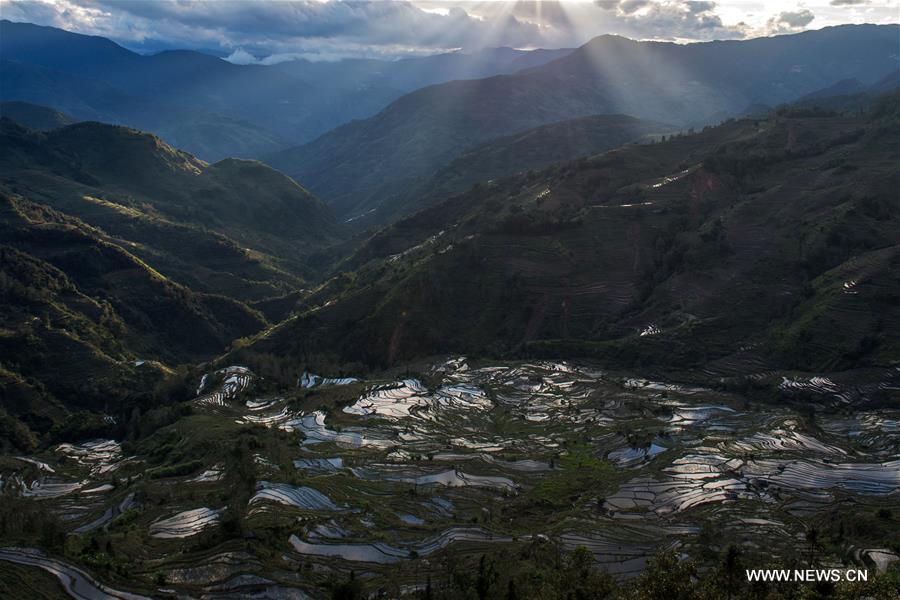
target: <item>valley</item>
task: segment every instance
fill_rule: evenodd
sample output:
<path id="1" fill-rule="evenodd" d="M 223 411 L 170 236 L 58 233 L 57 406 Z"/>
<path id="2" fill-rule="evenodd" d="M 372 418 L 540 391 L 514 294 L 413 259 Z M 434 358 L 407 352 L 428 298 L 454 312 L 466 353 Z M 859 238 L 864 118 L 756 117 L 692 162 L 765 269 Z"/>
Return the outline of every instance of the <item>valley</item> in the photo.
<path id="1" fill-rule="evenodd" d="M 353 217 L 375 210 L 371 223 L 387 225 L 404 199 L 404 189 L 422 184 L 432 173 L 468 149 L 490 139 L 513 135 L 569 119 L 616 113 L 686 129 L 715 124 L 728 117 L 739 116 L 754 105 L 773 106 L 798 99 L 852 74 L 872 84 L 896 68 L 896 25 L 850 27 L 754 40 L 750 43 L 714 42 L 684 46 L 652 42 L 638 42 L 616 36 L 599 36 L 568 55 L 541 66 L 511 74 L 473 80 L 453 81 L 419 89 L 397 99 L 372 117 L 343 124 L 309 142 L 264 156 L 263 160 L 309 186 L 314 193 L 330 199 L 337 214 Z"/>
<path id="2" fill-rule="evenodd" d="M 896 359 L 897 309 L 890 289 L 896 289 L 897 211 L 893 192 L 898 148 L 893 140 L 896 93 L 884 99 L 883 107 L 863 118 L 798 112 L 764 119 L 732 120 L 690 135 L 672 136 L 664 142 L 627 145 L 610 152 L 482 184 L 376 232 L 338 267 L 345 272 L 329 280 L 304 299 L 294 316 L 252 340 L 248 348 L 257 353 L 325 358 L 337 348 L 342 359 L 383 368 L 445 351 L 538 357 L 593 356 L 612 366 L 725 376 L 785 368 L 815 371 L 890 367 Z M 861 279 L 873 286 L 866 292 L 849 282 Z"/>
<path id="3" fill-rule="evenodd" d="M 49 105 L 82 120 L 98 120 L 155 132 L 167 142 L 213 162 L 227 157 L 258 158 L 302 141 L 309 141 L 344 122 L 371 116 L 402 95 L 424 86 L 457 79 L 474 79 L 538 66 L 570 53 L 570 49 L 523 51 L 507 48 L 493 48 L 474 53 L 456 52 L 398 60 L 348 59 L 339 61 L 293 60 L 272 64 L 235 64 L 200 51 L 171 50 L 145 55 L 128 50 L 107 39 L 2 19 L 0 23 L 0 51 L 3 62 L 0 72 L 0 100 Z"/>
<path id="4" fill-rule="evenodd" d="M 895 303 L 896 215 L 887 188 L 895 177 L 896 93 L 859 116 L 792 111 L 738 121 L 481 184 L 372 235 L 335 267 L 341 273 L 297 297 L 290 317 L 272 326 L 248 304 L 254 293 L 234 294 L 229 302 L 256 320 L 227 351 L 211 361 L 168 366 L 178 332 L 156 349 L 138 336 L 114 334 L 86 308 L 95 303 L 112 316 L 134 304 L 53 253 L 42 237 L 61 227 L 90 247 L 113 248 L 150 273 L 150 285 L 177 286 L 162 244 L 145 256 L 171 275 L 159 275 L 124 236 L 123 219 L 173 228 L 165 194 L 147 193 L 157 204 L 123 203 L 117 168 L 81 157 L 78 174 L 54 174 L 60 188 L 49 196 L 33 160 L 72 160 L 34 133 L 5 123 L 21 150 L 5 164 L 18 186 L 7 196 L 7 253 L 21 263 L 17 277 L 34 283 L 25 264 L 56 281 L 50 297 L 33 296 L 31 314 L 53 307 L 29 363 L 14 341 L 6 387 L 20 397 L 5 407 L 0 560 L 18 567 L 0 578 L 0 586 L 61 589 L 76 597 L 321 597 L 352 590 L 394 597 L 428 591 L 456 598 L 478 588 L 498 595 L 511 586 L 561 597 L 578 589 L 635 595 L 671 570 L 674 555 L 718 598 L 722 570 L 802 563 L 871 569 L 873 594 L 890 587 L 897 549 L 898 431 Z M 84 385 L 79 373 L 32 383 L 47 359 L 67 364 L 72 343 L 102 354 L 109 382 L 75 404 L 66 386 Z M 257 163 L 209 166 L 147 138 L 133 139 L 162 150 L 164 169 L 225 177 L 231 167 L 280 186 L 278 176 Z M 236 234 L 268 251 L 273 283 L 287 271 L 279 259 L 286 229 L 253 224 L 252 212 Z M 84 329 L 56 354 L 47 354 L 63 313 Z M 825 251 L 826 224 L 846 241 Z M 799 246 L 778 236 L 812 231 Z M 98 135 L 134 137 L 133 131 L 97 129 Z M 210 349 L 185 347 L 183 356 L 213 355 Z M 41 417 L 57 421 L 39 439 Z M 189 218 L 215 223 L 216 216 L 199 212 Z M 121 313 L 123 332 L 137 327 Z M 466 354 L 437 358 L 448 347 Z M 214 317 L 233 327 L 233 313 Z"/>
<path id="5" fill-rule="evenodd" d="M 900 105 L 897 23 L 854 19 L 803 31 L 804 10 L 724 27 L 716 3 L 495 3 L 504 23 L 473 5 L 423 9 L 417 2 L 209 3 L 201 14 L 194 3 L 66 3 L 66 19 L 133 27 L 126 36 L 98 37 L 95 29 L 0 20 L 0 598 L 360 600 L 364 598 L 634 600 L 893 600 L 900 585 Z M 709 33 L 697 39 L 680 35 L 544 37 L 564 26 L 580 33 L 605 22 L 632 26 L 673 15 Z M 836 581 L 752 581 L 751 569 L 842 573 Z M 581 10 L 597 21 L 566 25 L 565 12 Z M 478 45 L 453 36 L 476 30 L 490 33 Z M 415 20 L 413 28 L 385 26 L 384 18 Z M 3 4 L 4 11 L 35 10 L 30 4 Z"/>

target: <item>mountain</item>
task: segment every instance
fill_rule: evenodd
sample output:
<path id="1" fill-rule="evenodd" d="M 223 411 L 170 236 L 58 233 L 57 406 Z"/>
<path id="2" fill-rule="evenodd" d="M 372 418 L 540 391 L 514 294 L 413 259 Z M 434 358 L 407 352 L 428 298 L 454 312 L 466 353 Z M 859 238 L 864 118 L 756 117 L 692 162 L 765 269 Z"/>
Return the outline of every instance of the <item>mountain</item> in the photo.
<path id="1" fill-rule="evenodd" d="M 75 123 L 77 120 L 73 117 L 54 109 L 25 102 L 1 102 L 0 107 L 0 117 L 6 117 L 19 123 L 31 129 L 40 130 L 47 130 L 54 129 Z"/>
<path id="2" fill-rule="evenodd" d="M 111 412 L 123 398 L 151 397 L 154 386 L 172 372 L 167 366 L 219 353 L 235 336 L 252 334 L 267 325 L 264 317 L 242 303 L 228 297 L 196 292 L 162 275 L 138 256 L 134 244 L 114 237 L 81 221 L 2 189 L 0 196 L 0 301 L 3 307 L 0 323 L 0 389 L 4 398 L 4 411 L 36 433 L 46 433 L 76 411 Z"/>
<path id="3" fill-rule="evenodd" d="M 19 367 L 23 375 L 40 380 L 50 391 L 100 384 L 79 381 L 78 369 L 55 371 L 53 377 L 42 376 L 37 367 L 53 368 L 52 364 L 88 364 L 94 360 L 114 370 L 125 359 L 150 358 L 171 364 L 219 351 L 238 335 L 253 333 L 266 325 L 261 316 L 235 300 L 195 292 L 166 278 L 132 252 L 125 243 L 79 220 L 19 196 L 3 193 L 2 230 L 6 300 L 6 352 L 2 361 L 6 368 Z M 53 347 L 68 353 L 72 348 L 91 357 L 84 362 L 54 354 Z M 38 364 L 30 352 L 45 351 Z M 26 334 L 33 326 L 38 330 L 31 340 Z M 59 345 L 46 339 L 59 336 Z M 58 395 L 69 400 L 66 392 Z"/>
<path id="4" fill-rule="evenodd" d="M 351 95 L 361 90 L 372 92 L 378 89 L 384 89 L 397 94 L 452 80 L 477 79 L 503 73 L 510 73 L 544 64 L 570 54 L 575 49 L 540 49 L 529 51 L 502 47 L 484 49 L 469 53 L 459 51 L 427 56 L 406 58 L 393 61 L 386 61 L 370 59 L 346 59 L 336 62 L 297 60 L 274 64 L 271 69 L 309 81 L 319 81 L 328 86 L 334 86 Z"/>
<path id="5" fill-rule="evenodd" d="M 862 112 L 870 110 L 883 94 L 900 88 L 900 69 L 869 85 L 865 85 L 855 79 L 846 79 L 826 88 L 810 93 L 793 103 L 794 108 L 805 108 L 811 110 L 837 111 L 841 112 L 856 111 Z"/>
<path id="6" fill-rule="evenodd" d="M 865 115 L 788 109 L 765 119 L 733 120 L 692 135 L 675 136 L 663 143 L 634 145 L 486 185 L 422 211 L 377 233 L 345 265 L 346 271 L 306 298 L 297 315 L 256 339 L 248 350 L 280 356 L 330 356 L 382 367 L 433 354 L 463 353 L 472 356 L 592 356 L 611 366 L 686 369 L 695 375 L 758 370 L 764 365 L 813 371 L 889 367 L 899 359 L 900 238 L 897 171 L 900 98 L 895 92 Z"/>
<path id="7" fill-rule="evenodd" d="M 270 116 L 275 127 L 288 127 L 292 138 L 302 143 L 311 140 L 333 128 L 353 120 L 370 117 L 404 94 L 426 86 L 454 80 L 475 79 L 517 71 L 546 63 L 571 53 L 573 49 L 561 49 L 525 51 L 508 48 L 489 48 L 473 53 L 456 52 L 390 61 L 366 59 L 346 59 L 335 62 L 296 60 L 279 63 L 268 68 L 275 72 L 315 83 L 302 98 L 283 100 Z"/>
<path id="8" fill-rule="evenodd" d="M 5 118 L 0 131 L 6 152 L 0 160 L 0 181 L 15 193 L 40 198 L 50 206 L 108 231 L 147 245 L 136 252 L 157 253 L 170 267 L 172 276 L 196 286 L 194 260 L 220 273 L 214 277 L 201 277 L 210 291 L 223 292 L 236 286 L 244 299 L 256 299 L 284 293 L 313 272 L 306 260 L 335 242 L 341 233 L 328 209 L 295 181 L 257 162 L 229 158 L 211 165 L 163 143 L 158 137 L 119 126 L 85 122 L 44 133 L 30 131 Z"/>
<path id="9" fill-rule="evenodd" d="M 656 138 L 676 130 L 670 125 L 638 119 L 624 115 L 612 114 L 578 118 L 542 126 L 509 136 L 493 139 L 468 149 L 436 172 L 434 176 L 408 194 L 408 202 L 396 202 L 399 215 L 407 214 L 432 203 L 465 191 L 477 182 L 488 182 L 524 171 L 543 168 L 551 164 L 604 152 L 627 143 Z"/>
<path id="10" fill-rule="evenodd" d="M 571 54 L 575 48 L 567 49 L 537 49 L 523 54 L 515 58 L 512 62 L 510 68 L 506 73 L 512 73 L 529 68 L 537 67 Z"/>
<path id="11" fill-rule="evenodd" d="M 458 81 L 425 88 L 402 97 L 371 118 L 346 124 L 307 144 L 273 154 L 265 161 L 307 184 L 311 190 L 331 204 L 339 215 L 355 216 L 385 205 L 384 212 L 391 215 L 390 202 L 418 184 L 466 149 L 484 141 L 556 121 L 597 114 L 620 113 L 684 126 L 708 124 L 739 113 L 752 103 L 777 105 L 850 77 L 871 83 L 897 68 L 896 40 L 900 26 L 848 25 L 797 34 L 741 41 L 721 41 L 683 45 L 655 42 L 638 42 L 614 36 L 600 36 L 563 58 L 515 74 L 470 81 Z"/>
<path id="12" fill-rule="evenodd" d="M 880 80 L 870 85 L 866 90 L 867 92 L 872 93 L 888 92 L 900 87 L 900 68 L 890 73 Z"/>
<path id="13" fill-rule="evenodd" d="M 285 141 L 277 135 L 251 123 L 207 111 L 201 108 L 183 107 L 169 100 L 153 101 L 129 94 L 105 82 L 31 64 L 2 60 L 0 64 L 0 93 L 3 99 L 22 101 L 52 107 L 67 113 L 80 120 L 94 120 L 131 126 L 158 133 L 170 143 L 211 159 L 219 159 L 229 156 L 252 157 L 284 146 Z"/>
<path id="14" fill-rule="evenodd" d="M 341 230 L 325 206 L 294 181 L 258 162 L 230 158 L 211 165 L 165 144 L 158 137 L 122 127 L 88 121 L 37 133 L 5 118 L 0 119 L 0 252 L 3 258 L 0 273 L 0 382 L 7 414 L 36 432 L 46 432 L 76 410 L 106 411 L 112 398 L 148 397 L 174 365 L 210 358 L 223 351 L 232 340 L 258 332 L 269 324 L 265 316 L 249 305 L 272 298 L 277 304 L 267 314 L 278 318 L 277 300 L 295 291 L 319 270 L 314 257 L 341 240 Z"/>
<path id="15" fill-rule="evenodd" d="M 500 47 L 472 54 L 454 53 L 395 61 L 351 60 L 332 62 L 290 61 L 273 65 L 239 65 L 196 51 L 172 50 L 146 56 L 134 53 L 102 37 L 81 35 L 54 28 L 0 20 L 0 55 L 3 59 L 1 95 L 3 100 L 18 100 L 51 106 L 84 120 L 102 120 L 154 131 L 170 143 L 210 160 L 233 156 L 252 158 L 310 139 L 352 119 L 370 116 L 404 93 L 423 86 L 458 78 L 484 77 L 550 61 L 570 51 L 564 50 L 533 53 Z"/>
<path id="16" fill-rule="evenodd" d="M 857 79 L 852 78 L 839 81 L 834 84 L 820 90 L 817 90 L 801 97 L 798 101 L 812 100 L 820 98 L 858 93 L 866 90 L 867 86 Z"/>

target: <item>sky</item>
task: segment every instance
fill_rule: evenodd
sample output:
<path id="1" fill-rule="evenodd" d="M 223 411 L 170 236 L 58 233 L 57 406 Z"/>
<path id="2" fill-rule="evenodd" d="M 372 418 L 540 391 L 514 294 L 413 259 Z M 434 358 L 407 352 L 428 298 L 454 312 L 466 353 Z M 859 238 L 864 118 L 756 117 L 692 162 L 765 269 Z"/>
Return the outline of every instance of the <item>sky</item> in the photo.
<path id="1" fill-rule="evenodd" d="M 168 49 L 197 49 L 217 54 L 233 62 L 270 64 L 296 58 L 331 60 L 348 57 L 394 58 L 459 50 L 472 52 L 484 47 L 547 48 L 576 47 L 601 34 L 617 34 L 635 39 L 672 41 L 682 43 L 720 39 L 740 39 L 797 32 L 847 23 L 897 23 L 900 19 L 900 0 L 658 0 L 368 0 L 0 0 L 0 18 L 60 27 L 74 32 L 105 36 L 134 51 L 150 53 Z"/>

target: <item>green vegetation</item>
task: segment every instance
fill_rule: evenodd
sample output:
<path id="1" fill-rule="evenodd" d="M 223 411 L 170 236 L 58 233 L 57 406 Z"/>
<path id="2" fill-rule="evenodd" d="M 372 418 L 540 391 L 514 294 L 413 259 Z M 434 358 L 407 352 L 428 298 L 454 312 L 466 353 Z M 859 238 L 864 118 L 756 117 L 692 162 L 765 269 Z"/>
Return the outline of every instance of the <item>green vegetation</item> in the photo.
<path id="1" fill-rule="evenodd" d="M 473 147 L 426 183 L 441 201 L 368 236 L 348 239 L 327 208 L 298 183 L 256 161 L 227 159 L 212 165 L 131 129 L 84 122 L 39 132 L 0 119 L 0 396 L 0 547 L 37 548 L 111 586 L 144 594 L 251 595 L 272 587 L 337 598 L 556 599 L 577 600 L 893 598 L 900 580 L 897 562 L 865 584 L 749 584 L 745 568 L 886 565 L 899 550 L 900 526 L 891 486 L 900 330 L 900 200 L 896 195 L 900 98 L 896 92 L 851 108 L 796 106 L 557 164 L 548 163 L 654 132 L 660 126 L 615 114 L 532 128 L 553 116 L 491 104 L 483 115 L 507 119 L 482 130 L 459 111 L 460 96 L 440 97 L 435 111 L 376 136 L 398 108 L 320 139 L 353 157 L 416 132 L 415 140 L 348 166 L 369 171 L 351 182 L 357 209 L 400 198 L 461 149 L 500 133 L 527 130 Z M 42 572 L 0 562 L 0 593 L 54 598 L 60 590 Z M 306 388 L 297 384 L 303 372 L 364 380 Z M 408 172 L 380 181 L 402 156 L 414 157 Z M 559 111 L 595 107 L 595 99 L 577 97 Z M 107 437 L 100 451 L 62 445 Z M 403 102 L 435 99 L 434 88 Z M 303 168 L 334 159 L 324 151 Z M 822 418 L 820 405 L 841 407 Z"/>
<path id="2" fill-rule="evenodd" d="M 281 588 L 299 587 L 314 597 L 361 598 L 374 593 L 407 598 L 607 598 L 617 600 L 680 598 L 787 598 L 890 598 L 898 567 L 879 577 L 869 563 L 871 581 L 863 585 L 747 584 L 744 568 L 867 564 L 861 548 L 896 549 L 897 521 L 889 496 L 827 488 L 835 499 L 818 503 L 814 513 L 797 516 L 791 509 L 809 495 L 763 483 L 741 471 L 754 463 L 745 449 L 722 450 L 736 465 L 721 473 L 701 468 L 708 463 L 675 461 L 697 453 L 713 453 L 741 440 L 796 440 L 795 431 L 845 449 L 880 453 L 893 442 L 877 421 L 868 422 L 853 442 L 828 436 L 835 426 L 850 427 L 844 417 L 773 407 L 762 412 L 734 394 L 711 390 L 688 392 L 628 386 L 615 374 L 591 375 L 591 369 L 569 364 L 468 362 L 455 373 L 481 387 L 481 376 L 498 383 L 483 387 L 493 406 L 487 410 L 453 407 L 453 401 L 411 412 L 409 418 L 361 418 L 340 410 L 377 383 L 418 376 L 429 393 L 450 389 L 452 376 L 418 362 L 384 374 L 387 379 L 298 390 L 293 383 L 262 382 L 219 406 L 188 402 L 133 409 L 130 419 L 112 428 L 129 460 L 107 475 L 96 475 L 86 466 L 55 451 L 36 452 L 35 459 L 48 461 L 62 480 L 104 482 L 111 488 L 93 498 L 84 493 L 40 500 L 19 496 L 16 480 L 0 494 L 0 538 L 5 546 L 36 547 L 115 588 L 145 593 L 164 585 L 196 596 L 241 574 L 261 576 Z M 669 513 L 611 509 L 622 487 L 636 480 L 667 482 L 675 464 L 687 465 L 679 481 L 710 482 L 710 491 L 734 476 L 747 486 L 738 496 L 711 497 Z M 292 419 L 321 409 L 328 431 L 394 439 L 391 447 L 328 443 L 303 444 L 302 427 L 263 427 L 245 418 L 282 414 L 285 410 Z M 166 539 L 151 535 L 154 522 L 203 507 L 221 512 L 217 521 L 189 536 Z M 381 563 L 323 556 L 291 546 L 292 535 L 315 546 L 384 547 L 404 559 Z M 265 486 L 325 495 L 337 509 L 250 499 Z M 720 405 L 721 417 L 735 429 L 725 434 L 717 421 L 672 427 L 674 412 Z M 777 449 L 769 454 L 760 448 L 758 462 L 807 463 L 830 468 L 804 451 Z M 32 481 L 42 476 L 37 465 L 0 456 L 0 472 Z M 192 394 L 198 373 L 178 372 L 169 381 L 170 399 Z M 134 501 L 102 527 L 80 533 L 72 531 L 129 498 Z M 652 442 L 667 445 L 665 450 L 624 467 L 611 449 L 639 455 Z M 79 412 L 63 436 L 83 435 L 102 422 Z M 459 474 L 441 484 L 412 482 L 411 474 Z M 335 470 L 293 464 L 342 458 Z M 273 401 L 267 409 L 251 410 L 246 399 Z M 505 448 L 501 451 L 471 448 L 469 439 Z M 209 391 L 222 383 L 210 365 Z M 38 586 L 41 572 L 15 570 L 17 579 L 33 573 Z M 72 521 L 73 504 L 86 506 Z M 525 418 L 528 413 L 547 417 L 536 421 Z"/>
<path id="3" fill-rule="evenodd" d="M 626 115 L 604 114 L 552 123 L 507 136 L 492 139 L 467 149 L 424 181 L 405 194 L 405 200 L 392 200 L 389 210 L 400 216 L 415 212 L 444 199 L 466 191 L 474 185 L 492 185 L 494 181 L 518 173 L 547 167 L 551 164 L 599 154 L 628 143 L 653 140 L 662 135 L 671 133 L 676 129 L 669 125 L 634 118 Z M 378 218 L 383 221 L 389 220 L 382 214 Z"/>
<path id="4" fill-rule="evenodd" d="M 782 564 L 774 565 L 763 558 L 748 557 L 732 545 L 715 560 L 714 568 L 700 570 L 695 562 L 680 558 L 675 551 L 662 552 L 649 560 L 645 571 L 634 580 L 622 583 L 595 568 L 590 552 L 584 546 L 566 552 L 551 540 L 522 544 L 513 550 L 460 558 L 446 557 L 427 567 L 425 588 L 402 597 L 448 600 L 475 598 L 482 600 L 512 600 L 530 598 L 594 600 L 706 600 L 770 598 L 774 600 L 805 598 L 848 600 L 863 598 L 886 600 L 894 598 L 900 575 L 896 570 L 861 583 L 747 583 L 745 570 L 749 568 L 787 568 Z M 351 572 L 349 579 L 332 583 L 332 599 L 359 599 L 364 597 L 364 589 Z M 807 568 L 802 563 L 789 568 Z"/>
<path id="5" fill-rule="evenodd" d="M 174 477 L 182 476 L 190 474 L 198 470 L 204 464 L 199 459 L 168 466 L 152 468 L 145 472 L 150 479 Z"/>
<path id="6" fill-rule="evenodd" d="M 0 432 L 0 446 L 22 448 L 35 441 L 22 428 L 51 437 L 70 435 L 75 439 L 109 430 L 109 425 L 83 425 L 79 419 L 70 420 L 65 430 L 52 431 L 71 410 L 84 409 L 126 419 L 134 406 L 146 406 L 174 365 L 206 359 L 224 351 L 233 340 L 258 332 L 268 325 L 266 317 L 247 303 L 283 297 L 322 267 L 323 253 L 339 230 L 325 207 L 295 182 L 259 163 L 229 159 L 211 166 L 167 145 L 154 136 L 121 127 L 83 122 L 38 134 L 4 117 L 0 123 L 4 151 L 0 164 L 0 303 L 4 308 L 0 329 L 0 382 L 6 399 Z M 315 251 L 318 255 L 316 267 L 308 260 Z"/>
<path id="7" fill-rule="evenodd" d="M 370 118 L 347 123 L 306 144 L 278 152 L 265 158 L 269 163 L 299 180 L 330 202 L 340 216 L 359 217 L 362 224 L 387 224 L 392 217 L 423 207 L 410 200 L 409 189 L 417 189 L 439 169 L 485 141 L 530 131 L 537 127 L 579 117 L 619 113 L 688 128 L 690 123 L 715 121 L 721 115 L 740 114 L 752 102 L 774 105 L 807 94 L 848 76 L 867 81 L 883 77 L 898 65 L 890 57 L 896 49 L 897 26 L 838 28 L 797 36 L 778 36 L 758 39 L 749 44 L 716 43 L 678 46 L 639 42 L 612 35 L 598 37 L 566 56 L 535 69 L 527 69 L 511 75 L 451 82 L 419 89 L 400 98 Z M 810 67 L 803 78 L 792 75 L 800 56 Z"/>
<path id="8" fill-rule="evenodd" d="M 300 300 L 292 319 L 252 340 L 248 349 L 254 353 L 354 362 L 383 367 L 439 353 L 464 353 L 470 356 L 590 356 L 627 369 L 644 365 L 696 371 L 712 361 L 733 361 L 739 345 L 751 346 L 756 360 L 809 371 L 891 367 L 898 357 L 896 312 L 898 243 L 897 146 L 888 140 L 897 127 L 896 93 L 873 103 L 872 112 L 795 117 L 785 113 L 765 119 L 732 120 L 691 135 L 676 135 L 661 143 L 636 145 L 480 186 L 380 230 L 341 265 L 345 271 Z M 652 324 L 659 333 L 638 335 Z"/>
<path id="9" fill-rule="evenodd" d="M 595 496 L 601 502 L 606 493 L 613 491 L 617 478 L 611 465 L 595 457 L 586 446 L 569 447 L 567 454 L 562 455 L 557 462 L 561 472 L 548 475 L 542 479 L 535 491 L 536 498 L 558 507 L 573 506 L 581 496 Z"/>

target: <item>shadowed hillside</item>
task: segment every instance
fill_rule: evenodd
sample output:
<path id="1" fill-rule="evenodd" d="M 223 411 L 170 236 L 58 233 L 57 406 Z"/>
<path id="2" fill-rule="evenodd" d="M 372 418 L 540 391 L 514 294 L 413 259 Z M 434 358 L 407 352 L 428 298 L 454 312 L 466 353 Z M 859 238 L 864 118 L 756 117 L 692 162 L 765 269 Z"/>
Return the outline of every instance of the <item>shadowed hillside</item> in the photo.
<path id="1" fill-rule="evenodd" d="M 540 65 L 571 52 L 567 49 L 528 51 L 494 47 L 470 54 L 458 52 L 393 61 L 362 59 L 323 61 L 293 60 L 272 65 L 239 65 L 199 52 L 174 49 L 146 56 L 132 52 L 105 38 L 78 34 L 60 29 L 1 20 L 0 54 L 3 58 L 0 81 L 0 99 L 25 101 L 54 107 L 80 119 L 112 122 L 154 132 L 171 144 L 211 161 L 231 156 L 253 158 L 309 140 L 349 120 L 369 117 L 400 96 L 421 87 L 451 80 L 485 77 Z"/>
<path id="2" fill-rule="evenodd" d="M 405 193 L 405 198 L 391 203 L 394 210 L 400 215 L 408 214 L 438 201 L 465 191 L 474 184 L 508 176 L 523 171 L 542 168 L 554 163 L 600 153 L 625 144 L 645 139 L 652 139 L 672 132 L 676 128 L 665 124 L 633 118 L 626 115 L 596 115 L 542 126 L 516 134 L 487 141 L 467 150 L 439 170 L 422 185 Z M 385 215 L 377 215 L 378 220 L 383 219 Z"/>
<path id="3" fill-rule="evenodd" d="M 773 105 L 789 101 L 852 76 L 870 84 L 897 68 L 896 45 L 898 26 L 847 25 L 793 35 L 741 41 L 714 42 L 683 45 L 654 42 L 638 42 L 614 36 L 598 37 L 564 58 L 516 74 L 473 81 L 452 82 L 419 90 L 400 98 L 374 117 L 340 127 L 308 144 L 270 155 L 266 161 L 308 185 L 312 191 L 330 203 L 339 215 L 355 216 L 374 209 L 391 214 L 391 203 L 468 148 L 486 140 L 560 120 L 605 113 L 620 113 L 685 126 L 709 124 L 740 113 L 753 103 Z"/>
<path id="4" fill-rule="evenodd" d="M 219 159 L 228 156 L 253 157 L 283 147 L 286 142 L 276 134 L 248 121 L 212 112 L 205 107 L 185 106 L 175 102 L 176 97 L 168 96 L 155 100 L 122 90 L 104 81 L 24 62 L 12 61 L 4 59 L 0 62 L 0 98 L 11 100 L 21 100 L 58 109 L 82 120 L 93 120 L 127 125 L 154 132 L 166 139 L 169 143 L 210 159 Z"/>
<path id="5" fill-rule="evenodd" d="M 21 124 L 28 128 L 41 131 L 54 129 L 76 123 L 77 119 L 54 109 L 25 102 L 1 102 L 0 107 L 0 117 L 6 117 Z"/>
<path id="6" fill-rule="evenodd" d="M 900 582 L 900 109 L 897 25 L 841 25 L 793 35 L 696 43 L 640 42 L 605 34 L 574 50 L 469 49 L 496 42 L 529 48 L 611 31 L 678 42 L 809 28 L 862 19 L 893 21 L 884 3 L 788 8 L 684 1 L 506 2 L 335 1 L 115 2 L 92 0 L 34 3 L 0 0 L 4 14 L 96 31 L 157 54 L 138 54 L 100 37 L 0 19 L 0 598 L 224 598 L 456 600 L 896 600 Z M 264 153 L 279 169 L 245 157 Z"/>
<path id="7" fill-rule="evenodd" d="M 323 352 L 382 366 L 435 353 L 590 355 L 625 366 L 648 365 L 698 369 L 717 361 L 754 361 L 810 370 L 887 365 L 898 359 L 897 271 L 898 252 L 897 221 L 898 97 L 894 93 L 865 116 L 786 110 L 769 119 L 735 121 L 663 143 L 633 146 L 483 186 L 417 214 L 376 234 L 346 266 L 364 265 L 335 278 L 307 300 L 308 309 L 253 344 L 258 351 L 307 356 Z"/>
<path id="8" fill-rule="evenodd" d="M 126 231 L 191 226 L 197 230 L 197 239 L 231 239 L 225 243 L 238 243 L 245 260 L 273 270 L 271 277 L 252 276 L 252 280 L 279 279 L 296 283 L 296 276 L 305 273 L 304 256 L 323 250 L 339 231 L 326 207 L 294 181 L 260 163 L 229 159 L 210 165 L 163 143 L 159 138 L 126 128 L 87 122 L 40 134 L 23 128 L 8 120 L 3 120 L 2 131 L 5 154 L 0 160 L 0 178 L 17 193 L 38 195 L 51 206 L 127 237 Z M 149 237 L 140 240 L 155 246 Z"/>
<path id="9" fill-rule="evenodd" d="M 210 165 L 163 143 L 158 137 L 125 128 L 90 122 L 78 123 L 39 134 L 4 117 L 0 122 L 0 141 L 4 149 L 0 162 L 0 251 L 3 255 L 0 288 L 4 316 L 0 325 L 0 367 L 6 410 L 37 431 L 46 431 L 72 410 L 108 411 L 111 398 L 148 397 L 171 366 L 216 356 L 235 339 L 258 332 L 268 324 L 266 317 L 246 303 L 293 294 L 318 270 L 307 261 L 336 242 L 340 233 L 327 208 L 291 179 L 257 162 L 229 159 Z"/>

